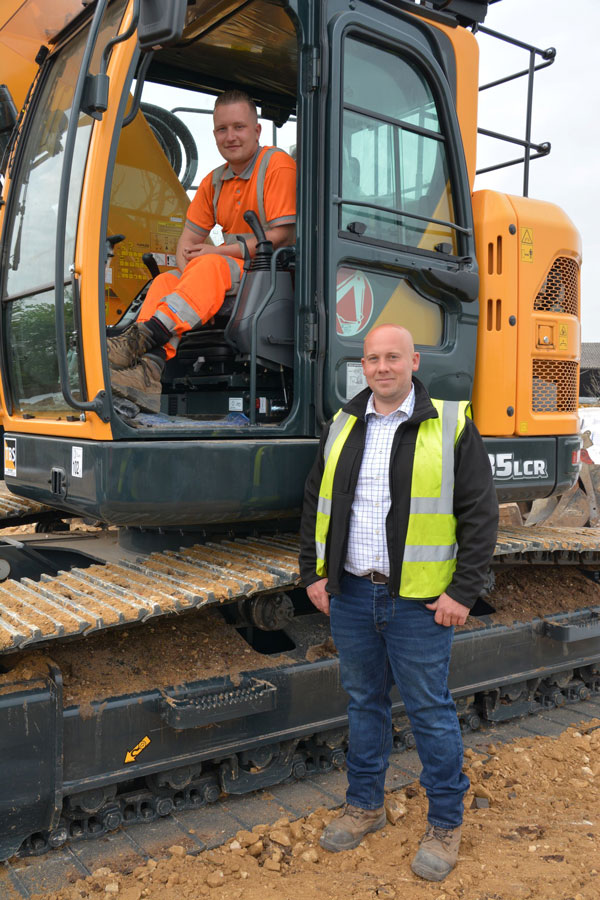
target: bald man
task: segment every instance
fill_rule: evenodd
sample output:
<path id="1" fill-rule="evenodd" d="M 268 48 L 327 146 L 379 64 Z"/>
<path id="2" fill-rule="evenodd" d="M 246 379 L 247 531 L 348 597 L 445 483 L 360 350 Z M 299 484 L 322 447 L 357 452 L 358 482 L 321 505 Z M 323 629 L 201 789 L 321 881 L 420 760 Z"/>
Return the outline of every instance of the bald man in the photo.
<path id="1" fill-rule="evenodd" d="M 392 744 L 391 687 L 396 683 L 407 713 L 423 768 L 420 780 L 428 796 L 428 825 L 412 864 L 413 872 L 426 880 L 442 881 L 455 865 L 459 850 L 464 794 L 470 783 L 462 771 L 463 752 L 460 726 L 447 682 L 454 625 L 464 625 L 471 607 L 483 589 L 496 540 L 498 509 L 488 457 L 466 402 L 433 400 L 416 376 L 420 360 L 409 332 L 398 325 L 382 325 L 367 333 L 362 364 L 368 387 L 347 403 L 325 427 L 319 451 L 306 485 L 301 531 L 300 573 L 314 607 L 331 617 L 331 631 L 339 656 L 342 684 L 349 696 L 348 788 L 343 812 L 323 832 L 320 845 L 333 852 L 356 847 L 366 834 L 385 827 L 384 784 Z"/>

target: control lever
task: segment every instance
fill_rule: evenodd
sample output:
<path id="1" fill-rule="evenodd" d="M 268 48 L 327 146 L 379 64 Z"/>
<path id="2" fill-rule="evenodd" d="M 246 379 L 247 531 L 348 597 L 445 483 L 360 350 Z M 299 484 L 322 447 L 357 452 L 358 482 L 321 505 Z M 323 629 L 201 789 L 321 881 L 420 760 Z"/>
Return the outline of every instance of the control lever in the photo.
<path id="1" fill-rule="evenodd" d="M 126 239 L 124 234 L 115 234 L 107 236 L 106 240 L 107 246 L 107 258 L 111 258 L 114 257 L 114 247 L 119 243 Z"/>
<path id="2" fill-rule="evenodd" d="M 273 246 L 272 242 L 267 240 L 264 230 L 256 213 L 252 210 L 248 210 L 243 213 L 243 218 L 250 227 L 257 241 L 255 257 L 270 258 L 273 253 Z"/>
<path id="3" fill-rule="evenodd" d="M 160 273 L 158 265 L 155 258 L 151 252 L 147 252 L 142 255 L 142 260 L 145 265 L 149 271 L 150 274 L 153 279 L 157 277 Z"/>

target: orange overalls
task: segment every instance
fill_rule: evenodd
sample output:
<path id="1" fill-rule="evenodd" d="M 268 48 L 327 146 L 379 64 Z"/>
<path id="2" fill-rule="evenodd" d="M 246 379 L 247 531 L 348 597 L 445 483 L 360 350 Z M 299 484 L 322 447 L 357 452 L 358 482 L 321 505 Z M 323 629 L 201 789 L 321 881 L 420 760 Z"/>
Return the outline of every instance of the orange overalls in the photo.
<path id="1" fill-rule="evenodd" d="M 227 163 L 217 168 L 203 179 L 188 210 L 186 224 L 200 235 L 207 236 L 217 222 L 223 229 L 223 235 L 227 243 L 236 243 L 239 236 L 250 237 L 243 213 L 249 209 L 254 210 L 265 229 L 286 224 L 294 224 L 296 216 L 296 162 L 286 153 L 275 148 L 259 148 L 255 156 L 242 173 L 235 175 Z M 178 269 L 156 276 L 139 312 L 138 321 L 146 321 L 154 316 L 172 336 L 164 346 L 167 360 L 175 355 L 181 336 L 195 326 L 204 324 L 214 316 L 222 306 L 227 295 L 234 295 L 237 291 L 243 269 L 243 261 L 227 255 L 209 254 L 190 260 L 182 274 Z"/>

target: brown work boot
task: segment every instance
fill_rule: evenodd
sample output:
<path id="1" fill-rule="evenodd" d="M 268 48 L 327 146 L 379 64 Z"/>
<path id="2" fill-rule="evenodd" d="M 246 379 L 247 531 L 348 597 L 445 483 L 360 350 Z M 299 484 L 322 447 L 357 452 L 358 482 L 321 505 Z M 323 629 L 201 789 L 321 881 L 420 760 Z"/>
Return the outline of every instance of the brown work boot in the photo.
<path id="1" fill-rule="evenodd" d="M 160 410 L 161 384 L 161 377 L 162 369 L 158 361 L 149 356 L 145 356 L 133 367 L 120 370 L 111 370 L 111 380 L 112 390 L 115 395 L 126 398 L 139 406 L 141 410 L 157 414 Z"/>
<path id="2" fill-rule="evenodd" d="M 118 370 L 129 368 L 135 366 L 143 355 L 155 344 L 151 331 L 142 323 L 134 323 L 118 336 L 107 338 L 108 359 L 111 369 Z"/>
<path id="3" fill-rule="evenodd" d="M 461 837 L 461 827 L 447 829 L 429 824 L 425 833 L 420 843 L 420 847 L 411 864 L 412 871 L 420 877 L 430 881 L 442 881 L 454 867 L 457 860 Z"/>
<path id="4" fill-rule="evenodd" d="M 351 849 L 359 845 L 367 833 L 374 832 L 384 827 L 386 823 L 386 813 L 383 807 L 373 810 L 366 810 L 347 803 L 342 809 L 342 814 L 325 828 L 320 839 L 320 844 L 324 849 L 334 852 Z"/>

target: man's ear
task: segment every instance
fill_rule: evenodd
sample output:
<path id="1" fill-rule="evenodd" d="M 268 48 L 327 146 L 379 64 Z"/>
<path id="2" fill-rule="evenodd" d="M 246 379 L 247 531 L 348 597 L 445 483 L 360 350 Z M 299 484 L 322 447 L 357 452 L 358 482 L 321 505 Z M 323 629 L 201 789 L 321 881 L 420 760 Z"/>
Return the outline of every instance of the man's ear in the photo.
<path id="1" fill-rule="evenodd" d="M 420 353 L 415 351 L 414 355 L 413 356 L 413 360 L 412 371 L 417 371 L 419 367 L 420 363 Z"/>

